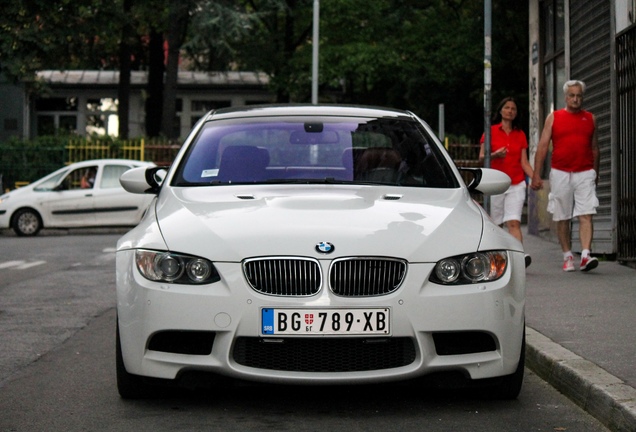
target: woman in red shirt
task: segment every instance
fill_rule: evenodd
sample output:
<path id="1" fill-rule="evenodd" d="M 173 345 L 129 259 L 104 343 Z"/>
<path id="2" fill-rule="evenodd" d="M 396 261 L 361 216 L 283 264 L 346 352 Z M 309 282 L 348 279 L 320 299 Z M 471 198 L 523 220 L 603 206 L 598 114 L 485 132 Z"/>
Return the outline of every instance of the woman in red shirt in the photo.
<path id="1" fill-rule="evenodd" d="M 498 225 L 505 224 L 510 234 L 522 242 L 521 219 L 523 207 L 526 197 L 526 176 L 532 178 L 533 170 L 528 160 L 527 153 L 528 144 L 526 136 L 520 126 L 516 101 L 511 97 L 507 97 L 500 102 L 494 114 L 491 129 L 491 168 L 497 169 L 507 174 L 511 179 L 511 186 L 504 194 L 491 196 L 491 205 L 490 216 Z M 485 157 L 484 136 L 482 136 L 479 158 L 482 163 Z M 531 260 L 530 256 L 526 254 L 526 267 L 530 264 Z"/>

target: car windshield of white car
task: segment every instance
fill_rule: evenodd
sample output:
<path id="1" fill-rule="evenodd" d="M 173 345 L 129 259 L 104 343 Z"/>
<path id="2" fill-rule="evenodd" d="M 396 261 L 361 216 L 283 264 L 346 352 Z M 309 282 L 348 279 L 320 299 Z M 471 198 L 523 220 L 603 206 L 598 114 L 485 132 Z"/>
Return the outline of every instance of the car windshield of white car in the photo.
<path id="1" fill-rule="evenodd" d="M 65 170 L 46 177 L 35 186 L 34 190 L 38 192 L 46 192 L 54 190 L 59 183 L 62 177 L 66 175 L 67 171 Z"/>
<path id="2" fill-rule="evenodd" d="M 188 148 L 178 167 L 172 182 L 172 186 L 190 186 L 287 183 L 294 184 L 336 183 L 443 188 L 458 188 L 459 183 L 438 145 L 419 122 L 409 118 L 305 117 L 292 117 L 273 117 L 210 121 L 204 125 Z"/>

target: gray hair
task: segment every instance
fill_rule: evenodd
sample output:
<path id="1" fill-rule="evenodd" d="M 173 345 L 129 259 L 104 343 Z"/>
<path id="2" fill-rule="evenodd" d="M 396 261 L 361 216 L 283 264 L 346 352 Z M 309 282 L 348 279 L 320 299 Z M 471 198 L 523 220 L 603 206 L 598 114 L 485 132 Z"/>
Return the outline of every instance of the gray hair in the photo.
<path id="1" fill-rule="evenodd" d="M 584 94 L 586 90 L 586 86 L 584 82 L 579 80 L 570 80 L 564 83 L 563 89 L 564 95 L 567 94 L 568 89 L 573 86 L 580 86 L 582 90 L 583 95 Z"/>

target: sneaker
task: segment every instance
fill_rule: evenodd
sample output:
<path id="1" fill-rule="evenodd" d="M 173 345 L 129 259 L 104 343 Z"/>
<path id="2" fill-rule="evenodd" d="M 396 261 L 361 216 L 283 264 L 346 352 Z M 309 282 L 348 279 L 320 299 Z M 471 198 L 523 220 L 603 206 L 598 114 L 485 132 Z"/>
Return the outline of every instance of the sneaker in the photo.
<path id="1" fill-rule="evenodd" d="M 526 268 L 530 266 L 532 262 L 532 259 L 530 255 L 526 254 L 525 257 L 525 266 Z"/>
<path id="2" fill-rule="evenodd" d="M 564 260 L 563 269 L 563 271 L 568 272 L 570 272 L 575 271 L 574 262 L 572 255 Z"/>
<path id="3" fill-rule="evenodd" d="M 589 256 L 588 257 L 584 257 L 581 259 L 580 266 L 580 270 L 586 272 L 591 270 L 597 267 L 598 266 L 598 262 L 597 258 L 596 258 Z"/>

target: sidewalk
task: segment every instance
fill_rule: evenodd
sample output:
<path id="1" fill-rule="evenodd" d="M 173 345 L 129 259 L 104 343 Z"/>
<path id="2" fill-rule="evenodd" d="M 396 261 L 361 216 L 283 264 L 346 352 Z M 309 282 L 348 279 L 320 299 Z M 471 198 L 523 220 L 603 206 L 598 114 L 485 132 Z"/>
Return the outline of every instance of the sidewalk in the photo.
<path id="1" fill-rule="evenodd" d="M 568 273 L 562 271 L 562 253 L 559 244 L 526 233 L 524 228 L 524 245 L 526 252 L 532 256 L 532 264 L 527 270 L 526 310 L 527 336 L 526 366 L 582 407 L 613 431 L 636 431 L 636 270 L 615 262 L 601 261 L 596 269 L 586 273 L 578 271 L 579 256 L 575 256 L 576 272 Z"/>

